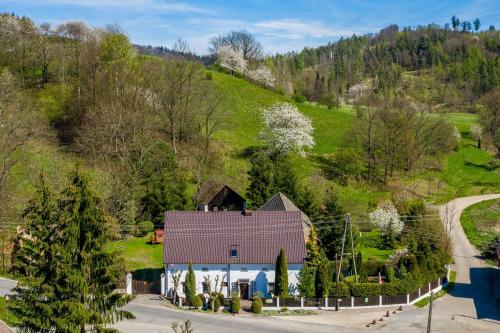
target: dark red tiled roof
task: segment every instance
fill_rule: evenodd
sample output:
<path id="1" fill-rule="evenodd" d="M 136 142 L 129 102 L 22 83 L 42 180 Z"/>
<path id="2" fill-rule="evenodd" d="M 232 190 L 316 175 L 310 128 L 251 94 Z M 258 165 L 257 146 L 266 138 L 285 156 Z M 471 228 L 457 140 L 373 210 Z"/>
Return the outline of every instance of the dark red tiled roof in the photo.
<path id="1" fill-rule="evenodd" d="M 223 212 L 165 212 L 165 223 L 164 262 L 168 264 L 193 263 L 236 263 L 248 264 L 255 263 L 275 263 L 280 248 L 284 248 L 289 263 L 303 263 L 306 254 L 301 215 L 300 211 L 262 211 L 252 212 L 251 216 L 244 216 L 241 212 L 233 211 Z M 238 248 L 238 258 L 230 258 L 231 248 Z"/>

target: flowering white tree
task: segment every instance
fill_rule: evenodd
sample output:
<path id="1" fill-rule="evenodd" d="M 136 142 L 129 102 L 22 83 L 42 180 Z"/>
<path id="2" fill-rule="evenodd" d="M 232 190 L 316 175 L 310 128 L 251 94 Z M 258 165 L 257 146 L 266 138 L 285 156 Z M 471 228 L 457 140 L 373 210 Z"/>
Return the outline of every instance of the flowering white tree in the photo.
<path id="1" fill-rule="evenodd" d="M 238 73 L 243 74 L 247 71 L 246 65 L 247 67 L 246 61 L 241 54 L 237 51 L 230 45 L 221 45 L 217 50 L 217 57 L 219 61 L 221 67 L 225 68 Z"/>
<path id="2" fill-rule="evenodd" d="M 301 156 L 305 156 L 304 147 L 311 148 L 316 144 L 312 135 L 314 130 L 312 126 L 311 120 L 298 111 L 297 107 L 288 103 L 278 103 L 268 108 L 264 109 L 263 113 L 264 119 L 264 128 L 262 132 L 262 139 L 276 152 L 285 153 L 291 151 L 297 151 Z"/>
<path id="3" fill-rule="evenodd" d="M 477 148 L 481 149 L 481 140 L 482 134 L 483 132 L 481 127 L 477 125 L 473 125 L 471 128 L 471 134 L 473 138 L 477 141 Z"/>
<path id="4" fill-rule="evenodd" d="M 396 209 L 391 201 L 387 200 L 382 202 L 378 205 L 376 210 L 369 214 L 370 221 L 376 225 L 380 229 L 382 234 L 385 235 L 393 234 L 396 235 L 400 234 L 403 230 L 404 224 L 401 220 L 399 215 Z"/>
<path id="5" fill-rule="evenodd" d="M 262 84 L 268 87 L 274 87 L 275 83 L 275 78 L 271 71 L 267 66 L 263 65 L 262 65 L 257 68 L 257 69 L 248 71 L 248 75 L 252 80 Z"/>

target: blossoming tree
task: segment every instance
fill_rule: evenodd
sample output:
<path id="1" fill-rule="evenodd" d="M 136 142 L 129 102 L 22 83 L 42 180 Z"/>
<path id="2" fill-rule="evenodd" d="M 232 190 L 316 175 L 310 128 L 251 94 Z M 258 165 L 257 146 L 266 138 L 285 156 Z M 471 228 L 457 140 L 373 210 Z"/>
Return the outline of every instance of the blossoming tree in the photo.
<path id="1" fill-rule="evenodd" d="M 377 209 L 368 215 L 371 222 L 377 226 L 381 231 L 386 246 L 391 247 L 394 245 L 395 237 L 403 231 L 404 225 L 403 221 L 401 221 L 400 217 L 396 209 L 391 201 L 387 200 L 378 204 Z"/>
<path id="2" fill-rule="evenodd" d="M 246 73 L 247 67 L 246 61 L 243 56 L 230 45 L 223 45 L 218 48 L 217 53 L 217 57 L 221 67 L 231 70 L 232 72 L 236 72 L 242 74 Z"/>
<path id="3" fill-rule="evenodd" d="M 264 128 L 262 132 L 262 138 L 266 143 L 274 152 L 285 153 L 292 151 L 297 151 L 301 156 L 305 156 L 304 148 L 312 148 L 316 144 L 312 135 L 314 130 L 312 126 L 311 120 L 298 111 L 297 107 L 289 103 L 278 103 L 265 109 L 263 113 L 264 121 Z"/>

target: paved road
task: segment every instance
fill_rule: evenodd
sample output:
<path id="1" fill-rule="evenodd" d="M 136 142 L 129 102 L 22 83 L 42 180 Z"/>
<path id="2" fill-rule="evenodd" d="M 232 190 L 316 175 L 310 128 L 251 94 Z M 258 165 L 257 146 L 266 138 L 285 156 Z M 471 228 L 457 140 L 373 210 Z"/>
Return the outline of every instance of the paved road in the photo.
<path id="1" fill-rule="evenodd" d="M 370 328 L 364 328 L 365 323 L 381 316 L 386 310 L 355 311 L 345 310 L 337 313 L 331 312 L 323 312 L 317 316 L 266 318 L 248 318 L 187 312 L 163 308 L 159 301 L 145 297 L 140 297 L 126 307 L 137 316 L 136 320 L 117 323 L 116 328 L 126 333 L 146 331 L 151 332 L 171 332 L 170 325 L 173 321 L 192 320 L 195 333 L 211 333 L 232 332 L 236 333 L 255 332 L 287 333 L 292 332 L 358 332 L 362 330 L 399 333 L 404 332 L 424 332 L 426 328 L 428 308 L 419 309 L 415 308 L 397 314 Z M 483 260 L 478 258 L 479 253 L 469 242 L 464 233 L 460 224 L 460 214 L 466 207 L 485 200 L 500 198 L 500 194 L 494 194 L 456 199 L 446 205 L 455 208 L 451 234 L 454 247 L 455 269 L 457 273 L 456 286 L 452 294 L 443 297 L 434 303 L 432 332 L 500 332 L 500 311 L 490 291 L 488 270 Z M 442 206 L 440 211 L 443 215 L 446 206 Z"/>
<path id="2" fill-rule="evenodd" d="M 487 267 L 485 261 L 480 258 L 480 252 L 470 244 L 460 224 L 460 216 L 465 208 L 482 201 L 500 198 L 500 194 L 493 194 L 460 198 L 456 199 L 439 208 L 444 223 L 447 210 L 453 214 L 448 213 L 453 219 L 451 234 L 455 264 L 453 269 L 457 272 L 455 288 L 452 292 L 434 303 L 432 332 L 500 332 L 500 306 L 497 299 L 493 294 L 489 276 L 493 269 Z M 406 332 L 421 332 L 426 328 L 428 308 L 411 310 L 398 315 L 398 319 L 385 324 L 385 329 L 392 331 L 400 330 Z M 497 280 L 496 290 L 500 288 Z"/>
<path id="3" fill-rule="evenodd" d="M 8 294 L 12 288 L 14 288 L 16 285 L 16 281 L 8 279 L 2 278 L 0 278 L 0 296 L 4 296 Z"/>

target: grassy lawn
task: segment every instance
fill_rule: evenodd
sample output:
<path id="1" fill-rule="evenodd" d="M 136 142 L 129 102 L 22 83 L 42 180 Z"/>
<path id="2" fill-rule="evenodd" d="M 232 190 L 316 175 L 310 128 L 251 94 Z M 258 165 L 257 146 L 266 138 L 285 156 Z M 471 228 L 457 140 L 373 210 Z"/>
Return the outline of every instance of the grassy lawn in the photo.
<path id="1" fill-rule="evenodd" d="M 127 272 L 133 272 L 135 278 L 143 279 L 147 280 L 158 277 L 163 267 L 163 244 L 157 244 L 153 245 L 149 244 L 149 236 L 144 237 L 132 237 L 126 240 L 113 242 L 109 247 L 113 250 L 118 250 L 122 252 L 125 260 L 126 268 Z"/>
<path id="2" fill-rule="evenodd" d="M 482 202 L 471 206 L 464 210 L 461 216 L 461 222 L 463 229 L 471 243 L 476 247 L 480 249 L 485 245 L 491 242 L 495 237 L 500 236 L 500 199 L 496 199 Z"/>
<path id="3" fill-rule="evenodd" d="M 360 238 L 359 236 L 356 252 L 361 251 L 364 262 L 366 260 L 375 259 L 380 261 L 384 261 L 388 259 L 390 255 L 394 254 L 396 250 L 394 249 L 383 249 L 377 248 L 381 242 L 381 237 L 379 229 L 374 229 L 368 232 L 362 232 Z"/>
<path id="4" fill-rule="evenodd" d="M 6 301 L 5 298 L 0 296 L 0 319 L 6 323 L 7 325 L 12 326 L 16 323 L 17 320 L 16 319 L 12 314 L 8 312 L 6 305 Z"/>

